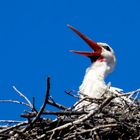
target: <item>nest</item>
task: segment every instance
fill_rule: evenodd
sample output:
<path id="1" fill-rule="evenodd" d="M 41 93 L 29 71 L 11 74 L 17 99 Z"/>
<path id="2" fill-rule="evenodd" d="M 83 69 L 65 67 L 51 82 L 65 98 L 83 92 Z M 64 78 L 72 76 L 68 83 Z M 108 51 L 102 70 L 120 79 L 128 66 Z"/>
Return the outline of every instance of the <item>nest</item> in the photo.
<path id="1" fill-rule="evenodd" d="M 103 94 L 102 98 L 96 99 L 90 98 L 86 96 L 78 101 L 77 103 L 70 108 L 68 108 L 60 104 L 55 102 L 50 96 L 50 77 L 47 80 L 47 85 L 46 96 L 44 101 L 39 111 L 36 110 L 34 104 L 34 99 L 32 104 L 25 95 L 20 92 L 14 87 L 17 92 L 21 96 L 25 99 L 26 103 L 13 100 L 11 102 L 23 104 L 29 107 L 32 110 L 20 115 L 21 117 L 26 118 L 26 121 L 16 121 L 8 120 L 10 121 L 5 120 L 2 122 L 7 123 L 15 123 L 12 125 L 7 124 L 6 126 L 0 125 L 0 139 L 3 140 L 7 139 L 14 140 L 27 140 L 31 139 L 44 140 L 113 140 L 140 140 L 140 103 L 138 100 L 134 100 L 134 98 L 130 98 L 130 95 L 140 92 L 138 90 L 124 94 L 117 93 L 119 94 L 112 93 L 108 90 Z M 60 111 L 46 111 L 44 107 L 48 104 L 51 105 Z M 89 103 L 90 105 L 83 106 L 79 109 L 74 109 L 77 105 L 83 103 L 81 102 L 85 101 Z M 48 117 L 48 113 L 50 115 L 56 115 L 55 121 Z M 70 95 L 75 96 L 70 93 L 72 92 L 66 92 Z M 96 105 L 94 109 L 90 106 Z M 10 100 L 4 100 L 10 102 Z"/>

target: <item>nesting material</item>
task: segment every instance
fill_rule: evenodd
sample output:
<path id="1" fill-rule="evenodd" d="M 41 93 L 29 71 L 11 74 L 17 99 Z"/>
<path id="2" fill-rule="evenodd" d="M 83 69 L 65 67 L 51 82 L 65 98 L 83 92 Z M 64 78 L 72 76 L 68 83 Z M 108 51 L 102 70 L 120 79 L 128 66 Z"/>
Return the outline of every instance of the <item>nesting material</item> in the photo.
<path id="1" fill-rule="evenodd" d="M 34 103 L 31 106 L 31 102 L 29 102 L 32 110 L 20 115 L 27 120 L 23 121 L 12 121 L 7 122 L 3 120 L 4 123 L 7 123 L 7 125 L 0 125 L 0 139 L 19 140 L 27 140 L 31 139 L 44 140 L 113 140 L 140 140 L 140 104 L 139 100 L 135 100 L 129 96 L 132 94 L 140 92 L 138 91 L 130 92 L 126 94 L 113 94 L 108 91 L 99 99 L 93 99 L 86 96 L 84 99 L 79 100 L 80 104 L 81 100 L 86 101 L 90 103 L 90 105 L 82 106 L 80 110 L 75 110 L 75 106 L 79 104 L 78 103 L 70 108 L 68 108 L 60 104 L 55 102 L 49 95 L 50 89 L 50 80 L 48 77 L 47 84 L 46 97 L 39 111 L 36 110 Z M 57 111 L 45 110 L 47 109 L 46 105 L 48 104 L 56 108 Z M 57 119 L 53 120 L 48 115 L 55 115 Z M 91 104 L 96 104 L 97 106 L 95 109 L 89 107 L 93 105 Z"/>

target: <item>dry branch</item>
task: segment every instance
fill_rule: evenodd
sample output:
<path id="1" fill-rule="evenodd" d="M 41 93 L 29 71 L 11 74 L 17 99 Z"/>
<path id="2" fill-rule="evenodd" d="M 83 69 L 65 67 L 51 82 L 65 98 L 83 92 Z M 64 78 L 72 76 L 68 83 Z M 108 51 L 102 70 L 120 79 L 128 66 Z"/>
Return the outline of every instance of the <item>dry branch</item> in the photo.
<path id="1" fill-rule="evenodd" d="M 47 103 L 48 103 L 48 99 L 50 95 L 50 77 L 48 77 L 47 81 L 47 85 L 46 96 L 43 104 L 41 108 L 36 116 L 32 121 L 31 124 L 33 124 L 39 119 L 37 118 L 41 118 L 40 117 L 43 112 L 45 108 Z"/>
<path id="2" fill-rule="evenodd" d="M 67 115 L 65 116 L 72 115 L 76 115 L 89 114 L 87 112 L 83 111 L 44 111 L 44 113 L 43 111 L 41 115 L 58 115 L 56 116 L 61 115 Z M 36 116 L 38 114 L 36 112 L 32 112 L 32 113 L 25 114 L 21 114 L 21 117 L 26 118 L 32 118 Z"/>
<path id="3" fill-rule="evenodd" d="M 27 103 L 22 102 L 17 100 L 0 100 L 0 102 L 1 102 L 5 103 L 3 102 L 8 103 L 14 103 L 24 105 L 30 108 L 31 110 L 31 106 Z"/>
<path id="4" fill-rule="evenodd" d="M 14 86 L 13 87 L 13 88 L 21 97 L 25 99 L 25 101 L 29 104 L 31 109 L 33 109 L 33 106 L 28 98 L 22 93 Z"/>

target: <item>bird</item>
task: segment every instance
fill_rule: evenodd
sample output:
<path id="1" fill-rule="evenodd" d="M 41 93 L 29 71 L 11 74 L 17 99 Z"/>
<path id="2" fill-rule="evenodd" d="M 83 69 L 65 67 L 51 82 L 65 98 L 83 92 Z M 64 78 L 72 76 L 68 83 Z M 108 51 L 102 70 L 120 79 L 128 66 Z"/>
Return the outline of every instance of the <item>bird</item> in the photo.
<path id="1" fill-rule="evenodd" d="M 85 41 L 92 50 L 91 52 L 83 51 L 70 50 L 70 52 L 84 56 L 85 56 L 90 59 L 91 63 L 89 67 L 86 70 L 85 75 L 83 79 L 82 83 L 79 88 L 79 90 L 80 98 L 84 98 L 86 96 L 97 99 L 101 97 L 104 93 L 107 88 L 107 84 L 105 82 L 105 78 L 114 70 L 116 63 L 116 57 L 114 51 L 107 43 L 97 42 L 94 41 L 89 38 L 72 26 L 68 24 L 67 26 L 73 31 L 82 39 Z M 110 87 L 111 91 L 117 91 L 115 90 L 122 91 L 120 90 L 122 89 Z M 87 104 L 87 103 L 85 100 L 84 103 L 81 103 L 80 106 Z M 96 105 L 93 106 L 96 107 Z"/>

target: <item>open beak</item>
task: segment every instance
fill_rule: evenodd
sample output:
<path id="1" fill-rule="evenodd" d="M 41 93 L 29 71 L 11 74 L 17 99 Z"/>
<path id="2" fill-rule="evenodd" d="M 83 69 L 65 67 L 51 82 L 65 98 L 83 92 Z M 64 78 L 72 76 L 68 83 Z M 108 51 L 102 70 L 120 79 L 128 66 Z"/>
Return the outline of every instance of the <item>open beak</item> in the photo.
<path id="1" fill-rule="evenodd" d="M 70 25 L 66 25 L 71 29 L 80 37 L 86 42 L 93 51 L 94 52 L 87 52 L 79 51 L 71 50 L 71 52 L 78 54 L 79 54 L 89 57 L 100 57 L 102 49 L 101 46 L 100 46 L 95 42 L 87 37 L 83 34 L 81 33 L 73 27 Z"/>

